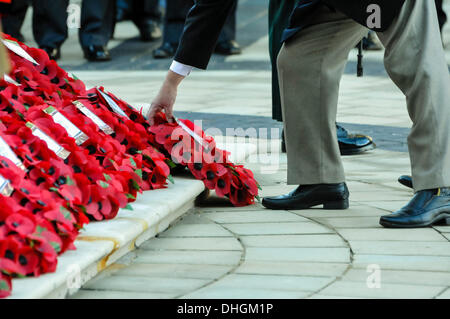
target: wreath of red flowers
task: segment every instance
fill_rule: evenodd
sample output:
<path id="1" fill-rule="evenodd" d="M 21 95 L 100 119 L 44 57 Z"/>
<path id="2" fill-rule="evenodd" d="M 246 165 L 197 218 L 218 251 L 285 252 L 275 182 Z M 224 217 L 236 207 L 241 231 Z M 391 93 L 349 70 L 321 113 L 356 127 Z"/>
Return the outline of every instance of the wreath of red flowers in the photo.
<path id="1" fill-rule="evenodd" d="M 135 200 L 138 192 L 166 187 L 171 178 L 170 171 L 177 166 L 187 168 L 195 178 L 203 181 L 206 188 L 214 190 L 218 196 L 227 196 L 236 207 L 253 204 L 258 195 L 259 186 L 250 170 L 229 161 L 229 153 L 216 147 L 214 139 L 208 136 L 190 121 L 180 120 L 176 123 L 168 123 L 164 114 L 158 114 L 156 124 L 152 128 L 140 112 L 102 87 L 86 90 L 84 83 L 61 68 L 43 50 L 31 48 L 7 35 L 3 35 L 3 39 L 15 42 L 26 54 L 10 53 L 12 70 L 8 78 L 0 79 L 0 138 L 8 145 L 19 161 L 19 167 L 9 159 L 0 155 L 0 177 L 7 182 L 13 191 L 10 195 L 0 194 L 0 298 L 8 296 L 12 290 L 11 278 L 26 276 L 36 276 L 56 269 L 58 255 L 69 249 L 74 249 L 73 243 L 82 227 L 91 220 L 101 220 L 115 217 L 120 208 L 129 208 L 129 203 Z M 70 134 L 68 126 L 77 128 L 82 134 L 75 136 Z M 61 116 L 72 124 L 61 124 Z"/>

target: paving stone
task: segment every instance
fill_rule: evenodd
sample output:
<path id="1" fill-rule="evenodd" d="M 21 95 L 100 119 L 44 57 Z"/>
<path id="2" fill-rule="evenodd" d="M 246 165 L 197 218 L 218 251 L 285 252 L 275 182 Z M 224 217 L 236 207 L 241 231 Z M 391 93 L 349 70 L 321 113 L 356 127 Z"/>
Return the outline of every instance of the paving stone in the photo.
<path id="1" fill-rule="evenodd" d="M 348 247 L 346 243 L 342 239 L 340 236 L 331 234 L 321 234 L 319 235 L 272 235 L 250 236 L 241 236 L 240 239 L 245 247 L 284 247 L 286 248 L 291 247 Z"/>
<path id="2" fill-rule="evenodd" d="M 450 242 L 418 242 L 396 241 L 398 242 L 390 241 L 350 241 L 350 243 L 352 250 L 355 254 L 376 255 L 402 255 L 425 256 L 450 256 Z"/>
<path id="3" fill-rule="evenodd" d="M 140 248 L 146 250 L 234 250 L 241 251 L 243 248 L 237 239 L 230 237 L 216 237 L 194 238 L 155 238 L 150 240 L 143 244 Z"/>
<path id="4" fill-rule="evenodd" d="M 176 293 L 163 293 L 141 292 L 118 291 L 106 290 L 90 290 L 82 289 L 74 295 L 68 298 L 71 299 L 171 299 L 176 297 Z"/>
<path id="5" fill-rule="evenodd" d="M 390 201 L 409 201 L 411 198 L 411 193 L 404 191 L 361 191 L 359 192 L 350 192 L 350 199 L 354 201 L 362 202 L 371 201 L 369 202 L 377 201 L 381 201 L 385 202 Z M 377 163 L 379 166 L 379 159 Z"/>
<path id="6" fill-rule="evenodd" d="M 350 250 L 347 248 L 247 248 L 246 251 L 245 261 L 278 261 L 282 262 L 286 261 L 293 262 L 320 262 L 343 263 L 350 262 Z"/>
<path id="7" fill-rule="evenodd" d="M 361 201 L 355 201 L 355 202 L 370 206 L 371 207 L 378 208 L 387 211 L 387 215 L 391 212 L 397 211 L 399 209 L 403 207 L 408 203 L 411 198 L 413 196 L 410 196 L 410 198 L 406 198 L 403 200 L 398 200 L 386 201 L 382 200 L 376 201 L 367 201 L 369 200 Z"/>
<path id="8" fill-rule="evenodd" d="M 384 210 L 364 205 L 351 205 L 349 209 L 345 210 L 313 210 L 295 211 L 295 213 L 301 216 L 307 217 L 315 219 L 316 218 L 330 218 L 353 217 L 366 217 L 375 216 L 379 217 L 388 213 Z"/>
<path id="9" fill-rule="evenodd" d="M 379 217 L 352 217 L 330 218 L 317 218 L 316 220 L 320 221 L 329 226 L 335 228 L 381 228 L 379 221 Z"/>
<path id="10" fill-rule="evenodd" d="M 164 277 L 183 278 L 204 279 L 208 279 L 212 280 L 221 277 L 233 269 L 234 265 L 225 266 L 221 265 L 193 264 L 147 264 L 135 263 L 114 273 L 114 275 L 148 277 Z"/>
<path id="11" fill-rule="evenodd" d="M 314 234 L 329 233 L 333 233 L 333 231 L 325 227 L 313 222 L 291 222 L 289 223 L 250 223 L 240 224 L 223 224 L 224 227 L 235 233 L 239 235 L 271 235 L 294 234 Z"/>
<path id="12" fill-rule="evenodd" d="M 450 233 L 450 226 L 436 226 L 433 228 L 440 232 L 446 234 Z"/>
<path id="13" fill-rule="evenodd" d="M 426 271 L 386 270 L 382 268 L 380 270 L 380 278 L 382 284 L 400 284 L 424 286 L 450 286 L 450 268 L 448 272 Z M 346 281 L 366 282 L 368 278 L 373 272 L 373 271 L 365 269 L 350 269 L 341 280 Z"/>
<path id="14" fill-rule="evenodd" d="M 229 212 L 220 212 L 208 213 L 204 216 L 218 223 L 224 223 L 228 224 L 235 223 L 268 223 L 291 222 L 305 222 L 310 221 L 303 217 L 299 216 L 295 214 L 284 211 L 271 211 L 267 210 L 263 211 L 253 211 L 235 212 L 230 210 Z"/>
<path id="15" fill-rule="evenodd" d="M 313 277 L 301 276 L 259 275 L 236 274 L 232 274 L 221 279 L 210 286 L 212 288 L 235 288 L 244 287 L 247 289 L 277 290 L 292 291 L 314 291 L 319 290 L 334 280 L 334 277 Z"/>
<path id="16" fill-rule="evenodd" d="M 365 268 L 369 265 L 377 265 L 381 267 L 381 269 L 400 270 L 434 271 L 439 271 L 446 272 L 450 270 L 450 257 L 432 256 L 404 256 L 382 255 L 364 255 L 358 254 L 354 256 L 353 266 L 356 268 Z"/>
<path id="17" fill-rule="evenodd" d="M 447 241 L 438 232 L 433 229 L 429 228 L 417 229 L 382 229 L 384 228 L 376 229 L 372 229 L 363 228 L 359 229 L 340 229 L 339 234 L 343 236 L 346 240 L 353 241 L 357 241 L 361 240 L 366 241 L 376 241 L 380 240 L 389 241 L 414 241 L 412 242 L 421 241 Z"/>
<path id="18" fill-rule="evenodd" d="M 114 276 L 116 275 L 100 280 L 95 280 L 86 284 L 85 288 L 89 289 L 100 290 L 129 291 L 134 292 L 157 293 L 169 293 L 182 294 L 199 288 L 209 283 L 211 281 L 204 279 L 176 278 L 168 277 L 160 277 L 156 278 L 148 277 L 126 276 Z"/>
<path id="19" fill-rule="evenodd" d="M 241 259 L 241 252 L 235 251 L 142 251 L 135 260 L 136 263 L 163 263 L 165 264 L 169 263 L 192 264 L 221 265 L 237 265 Z"/>
<path id="20" fill-rule="evenodd" d="M 388 299 L 392 298 L 397 299 L 402 299 L 432 298 L 438 295 L 442 291 L 444 287 L 438 286 L 419 286 L 395 284 L 385 284 L 381 283 L 381 288 L 369 288 L 366 282 L 354 282 L 340 281 L 332 284 L 319 293 L 323 295 L 338 296 L 365 298 L 373 298 Z"/>
<path id="21" fill-rule="evenodd" d="M 243 274 L 277 275 L 307 276 L 324 277 L 337 277 L 342 275 L 348 267 L 348 263 L 326 263 L 304 262 L 290 262 L 282 261 L 284 262 L 276 261 L 271 262 L 261 261 L 246 261 L 238 267 L 234 273 Z"/>
<path id="22" fill-rule="evenodd" d="M 450 233 L 443 233 L 442 235 L 450 241 Z"/>
<path id="23" fill-rule="evenodd" d="M 436 298 L 439 299 L 450 299 L 450 288 L 448 289 Z"/>
<path id="24" fill-rule="evenodd" d="M 179 225 L 175 225 L 170 228 L 166 231 L 159 235 L 159 237 L 232 237 L 232 234 L 223 228 L 216 224 L 183 224 Z"/>
<path id="25" fill-rule="evenodd" d="M 268 290 L 258 289 L 238 288 L 218 287 L 219 288 L 212 287 L 209 287 L 190 293 L 182 297 L 182 299 L 299 299 L 307 297 L 311 292 L 294 291 L 276 290 L 272 289 Z"/>

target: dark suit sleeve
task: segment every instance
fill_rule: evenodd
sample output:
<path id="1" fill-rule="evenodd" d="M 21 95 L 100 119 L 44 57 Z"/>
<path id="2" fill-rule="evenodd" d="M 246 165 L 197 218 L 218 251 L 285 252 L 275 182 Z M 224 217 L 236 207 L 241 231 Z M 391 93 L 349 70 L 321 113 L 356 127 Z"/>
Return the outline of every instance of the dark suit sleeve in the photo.
<path id="1" fill-rule="evenodd" d="M 195 4 L 191 9 L 188 14 L 183 32 L 178 49 L 175 56 L 175 61 L 201 69 L 206 69 L 211 56 L 213 52 L 222 29 L 226 21 L 228 16 L 236 4 L 237 0 L 197 0 Z"/>

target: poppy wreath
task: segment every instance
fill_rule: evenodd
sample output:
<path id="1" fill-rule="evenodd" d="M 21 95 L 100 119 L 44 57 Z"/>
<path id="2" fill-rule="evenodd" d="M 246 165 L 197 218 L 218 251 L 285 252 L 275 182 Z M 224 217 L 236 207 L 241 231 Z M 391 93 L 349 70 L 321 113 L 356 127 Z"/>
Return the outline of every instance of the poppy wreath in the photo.
<path id="1" fill-rule="evenodd" d="M 99 90 L 111 98 L 126 115 L 126 117 L 121 116 L 115 112 L 107 113 L 120 118 L 129 118 L 135 127 L 140 128 L 139 132 L 145 129 L 147 133 L 145 137 L 148 143 L 156 147 L 176 164 L 187 167 L 196 179 L 202 180 L 207 188 L 215 191 L 219 197 L 228 197 L 234 206 L 244 206 L 253 204 L 258 197 L 259 184 L 255 180 L 253 172 L 240 165 L 233 164 L 228 158 L 229 153 L 217 148 L 213 138 L 205 135 L 201 128 L 197 127 L 189 120 L 179 120 L 190 130 L 200 136 L 202 143 L 196 140 L 184 129 L 176 123 L 168 123 L 163 113 L 158 114 L 155 125 L 151 128 L 141 111 L 137 110 L 111 93 L 106 93 L 101 87 L 95 90 L 89 90 L 88 95 L 92 100 L 96 98 L 102 100 L 104 105 L 108 103 L 98 94 Z"/>
<path id="2" fill-rule="evenodd" d="M 57 264 L 57 255 L 62 253 L 66 250 L 72 248 L 77 233 L 74 215 L 64 205 L 64 200 L 56 200 L 50 192 L 42 190 L 25 177 L 26 172 L 4 157 L 0 157 L 0 175 L 9 181 L 13 191 L 11 196 L 0 196 L 0 297 L 5 297 L 9 295 L 11 290 L 11 277 L 38 276 L 43 273 L 55 271 Z"/>
<path id="3" fill-rule="evenodd" d="M 24 91 L 34 90 L 34 94 L 38 93 L 47 98 L 56 93 L 61 97 L 74 98 L 79 95 L 83 95 L 85 91 L 85 86 L 82 81 L 74 77 L 69 76 L 67 72 L 58 66 L 56 62 L 50 59 L 45 51 L 40 49 L 29 47 L 23 43 L 6 34 L 2 34 L 3 39 L 15 42 L 33 58 L 38 63 L 36 64 L 18 55 L 13 53 L 9 55 L 11 61 L 12 67 L 11 77 L 19 84 L 24 84 Z"/>
<path id="4" fill-rule="evenodd" d="M 29 104 L 27 108 L 22 104 L 17 102 L 5 108 L 16 112 L 7 111 L 2 121 L 8 124 L 7 133 L 19 136 L 21 141 L 29 144 L 28 151 L 32 153 L 26 154 L 27 148 L 21 150 L 26 153 L 20 156 L 25 159 L 25 163 L 37 168 L 29 174 L 42 184 L 42 187 L 53 188 L 57 186 L 61 195 L 70 200 L 72 208 L 79 207 L 88 213 L 93 219 L 100 220 L 105 218 L 109 219 L 115 217 L 120 207 L 125 207 L 128 201 L 121 183 L 108 174 L 87 151 L 77 146 L 74 140 L 68 136 L 64 128 L 53 122 L 50 116 L 46 114 L 39 109 L 35 110 Z M 36 120 L 41 124 L 39 128 L 46 134 L 62 143 L 64 148 L 70 151 L 71 155 L 63 161 L 58 156 L 48 149 L 46 143 L 34 135 L 30 129 L 23 124 L 27 119 Z M 53 154 L 51 159 L 45 160 L 42 153 Z M 35 162 L 26 163 L 34 159 L 38 159 L 41 165 L 36 166 Z M 123 183 L 128 187 L 128 179 Z M 121 171 L 120 175 L 128 175 Z M 42 154 L 32 154 L 37 151 Z M 81 190 L 77 185 L 83 185 Z M 20 111 L 13 110 L 20 107 Z M 40 152 L 43 148 L 47 152 Z M 4 89 L 0 94 L 3 97 Z M 33 142 L 39 144 L 33 146 Z M 38 115 L 42 115 L 41 119 Z"/>
<path id="5" fill-rule="evenodd" d="M 39 138 L 33 135 L 30 129 L 25 126 L 23 122 L 13 118 L 9 115 L 0 116 L 0 135 L 3 139 L 15 153 L 28 171 L 27 178 L 31 180 L 42 189 L 47 190 L 52 190 L 60 197 L 65 199 L 70 205 L 74 209 L 81 205 L 83 192 L 78 185 L 82 185 L 75 176 L 72 169 L 68 166 L 53 152 L 48 148 L 46 143 Z"/>
<path id="6" fill-rule="evenodd" d="M 82 228 L 89 220 L 84 213 L 85 210 L 79 202 L 84 190 L 77 185 L 83 185 L 76 175 L 74 175 L 70 167 L 63 163 L 47 146 L 43 141 L 34 136 L 29 136 L 19 131 L 15 134 L 8 135 L 8 131 L 1 131 L 0 135 L 3 139 L 15 153 L 26 169 L 26 175 L 20 174 L 13 180 L 13 176 L 4 174 L 4 177 L 14 181 L 17 185 L 21 179 L 25 179 L 30 182 L 43 192 L 48 192 L 52 197 L 53 202 L 58 203 L 62 201 L 64 207 L 74 213 L 75 220 L 74 225 L 76 229 L 70 228 L 70 238 L 67 247 L 74 247 L 70 245 L 78 233 L 77 230 Z M 65 237 L 67 228 L 61 228 L 61 235 Z M 2 124 L 0 129 L 4 128 L 5 117 L 1 118 Z M 38 149 L 39 151 L 32 154 L 30 149 Z M 2 161 L 2 163 L 8 169 L 10 165 Z M 44 154 L 51 154 L 46 159 L 40 155 L 45 156 Z M 33 157 L 37 158 L 36 161 Z"/>
<path id="7" fill-rule="evenodd" d="M 121 144 L 127 148 L 127 153 L 139 158 L 142 163 L 142 178 L 147 184 L 143 190 L 164 188 L 167 184 L 167 179 L 172 180 L 170 173 L 170 169 L 169 165 L 173 165 L 173 163 L 155 148 L 153 144 L 149 143 L 148 134 L 145 128 L 127 117 L 116 113 L 108 107 L 108 103 L 100 98 L 97 89 L 88 90 L 87 96 L 79 98 L 79 101 L 113 129 L 114 133 L 111 136 Z"/>

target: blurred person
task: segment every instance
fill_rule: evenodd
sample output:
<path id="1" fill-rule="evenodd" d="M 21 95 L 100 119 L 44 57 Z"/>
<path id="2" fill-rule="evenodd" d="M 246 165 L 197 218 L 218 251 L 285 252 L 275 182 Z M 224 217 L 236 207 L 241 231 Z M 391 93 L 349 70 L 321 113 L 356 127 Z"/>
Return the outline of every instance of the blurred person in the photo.
<path id="1" fill-rule="evenodd" d="M 284 121 L 283 120 L 278 75 L 277 64 L 276 65 L 277 57 L 282 46 L 282 39 L 284 30 L 289 26 L 289 18 L 293 10 L 300 1 L 298 0 L 270 0 L 269 5 L 269 52 L 272 65 L 272 118 L 280 122 Z M 336 124 L 337 136 L 341 155 L 356 155 L 374 149 L 375 145 L 371 137 L 360 134 L 350 134 L 344 127 Z M 283 129 L 282 138 L 282 143 L 281 150 L 286 153 L 286 146 L 284 133 Z"/>
<path id="2" fill-rule="evenodd" d="M 194 5 L 194 0 L 166 0 L 166 11 L 164 19 L 163 42 L 161 46 L 153 51 L 154 58 L 159 59 L 169 58 L 173 56 L 178 46 L 179 41 L 184 28 L 186 17 L 190 9 Z M 236 16 L 237 2 L 236 2 L 228 17 L 220 35 L 218 42 L 215 48 L 215 52 L 219 54 L 228 55 L 241 54 L 241 49 L 239 45 L 235 40 L 236 36 Z"/>
<path id="3" fill-rule="evenodd" d="M 84 53 L 84 57 L 90 61 L 107 61 L 111 59 L 107 46 L 114 25 L 115 1 L 107 0 L 83 0 L 81 10 L 79 40 Z M 47 52 L 50 58 L 56 60 L 60 58 L 60 48 L 63 43 L 68 37 L 68 28 L 67 23 L 68 15 L 67 8 L 70 0 L 60 0 L 56 1 L 44 0 L 32 0 L 33 10 L 33 35 L 39 47 Z M 13 11 L 4 19 L 3 24 L 6 32 L 15 37 L 20 37 L 20 30 L 30 1 L 24 0 L 14 0 Z"/>
<path id="4" fill-rule="evenodd" d="M 132 20 L 135 25 L 139 29 L 141 41 L 147 42 L 156 40 L 161 38 L 162 32 L 160 27 L 161 19 L 161 12 L 159 4 L 159 0 L 117 0 L 116 8 L 116 22 L 127 20 Z"/>
<path id="5" fill-rule="evenodd" d="M 386 49 L 384 59 L 386 69 L 391 79 L 405 95 L 408 111 L 413 125 L 408 141 L 415 194 L 406 206 L 393 213 L 380 217 L 380 225 L 389 228 L 411 228 L 428 227 L 441 222 L 450 223 L 450 121 L 448 103 L 450 99 L 450 79 L 447 63 L 441 41 L 435 2 L 427 0 L 346 0 L 302 0 L 292 11 L 289 25 L 283 33 L 283 46 L 279 54 L 277 62 L 282 100 L 282 107 L 288 154 L 288 185 L 300 185 L 289 194 L 273 197 L 265 197 L 261 203 L 265 208 L 276 210 L 300 210 L 322 205 L 326 209 L 347 209 L 349 205 L 349 192 L 337 141 L 335 125 L 340 83 L 350 51 L 367 33 L 368 28 L 376 31 Z M 174 122 L 173 107 L 177 97 L 178 87 L 194 68 L 206 69 L 223 25 L 236 0 L 197 0 L 186 21 L 186 25 L 173 62 L 157 95 L 153 100 L 147 115 L 150 124 L 154 124 L 158 112 L 164 112 L 169 122 Z"/>
<path id="6" fill-rule="evenodd" d="M 3 31 L 13 37 L 22 42 L 25 42 L 25 38 L 21 32 L 21 30 L 28 8 L 30 4 L 31 0 L 13 0 L 9 7 L 7 12 L 2 19 Z"/>

